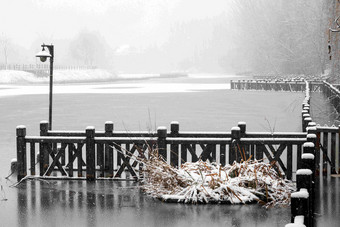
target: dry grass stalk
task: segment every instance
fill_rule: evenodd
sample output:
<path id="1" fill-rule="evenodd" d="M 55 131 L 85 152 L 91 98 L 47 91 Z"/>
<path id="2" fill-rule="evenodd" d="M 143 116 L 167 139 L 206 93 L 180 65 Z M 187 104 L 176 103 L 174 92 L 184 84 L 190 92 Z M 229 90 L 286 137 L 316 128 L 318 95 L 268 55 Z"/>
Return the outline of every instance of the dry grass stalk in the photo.
<path id="1" fill-rule="evenodd" d="M 178 169 L 171 166 L 158 156 L 157 149 L 149 149 L 149 159 L 143 158 L 138 160 L 144 164 L 144 176 L 142 188 L 145 192 L 153 197 L 166 201 L 171 201 L 189 203 L 247 203 L 256 201 L 268 208 L 277 205 L 290 205 L 290 194 L 294 189 L 293 183 L 281 177 L 271 165 L 263 162 L 253 161 L 249 159 L 240 163 L 235 162 L 231 165 L 222 166 L 218 164 L 200 161 L 194 162 L 186 162 Z"/>

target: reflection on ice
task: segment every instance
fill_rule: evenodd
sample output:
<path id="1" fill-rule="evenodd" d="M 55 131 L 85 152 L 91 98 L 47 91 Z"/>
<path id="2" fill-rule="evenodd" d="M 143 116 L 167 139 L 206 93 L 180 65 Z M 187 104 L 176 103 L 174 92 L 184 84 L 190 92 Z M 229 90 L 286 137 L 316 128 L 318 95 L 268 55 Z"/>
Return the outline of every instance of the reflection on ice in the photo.
<path id="1" fill-rule="evenodd" d="M 23 182 L 18 188 L 18 199 L 17 226 L 44 226 L 48 223 L 54 226 L 157 226 L 251 226 L 272 226 L 271 223 L 279 223 L 278 227 L 290 221 L 290 208 L 275 208 L 267 210 L 256 204 L 250 205 L 198 205 L 167 203 L 152 199 L 141 192 L 136 182 L 98 181 L 99 182 L 73 181 L 54 181 L 36 180 Z"/>

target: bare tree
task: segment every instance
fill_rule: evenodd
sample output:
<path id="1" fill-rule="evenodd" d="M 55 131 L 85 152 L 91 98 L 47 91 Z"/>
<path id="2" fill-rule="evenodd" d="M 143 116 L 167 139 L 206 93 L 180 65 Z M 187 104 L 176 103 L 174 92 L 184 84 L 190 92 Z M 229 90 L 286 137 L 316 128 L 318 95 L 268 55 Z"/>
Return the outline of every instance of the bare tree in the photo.
<path id="1" fill-rule="evenodd" d="M 111 59 L 110 52 L 114 53 L 110 47 L 104 39 L 98 32 L 90 31 L 82 31 L 71 41 L 69 47 L 70 55 L 76 60 L 82 64 L 90 66 L 110 67 L 111 61 L 110 63 Z"/>
<path id="2" fill-rule="evenodd" d="M 327 19 L 328 10 L 326 1 L 321 0 L 309 1 L 291 1 L 279 0 L 275 1 L 267 0 L 250 0 L 246 1 L 238 0 L 234 0 L 234 19 L 238 24 L 238 28 L 234 30 L 237 35 L 235 40 L 239 46 L 247 50 L 245 58 L 250 62 L 253 71 L 260 72 L 276 73 L 311 74 L 319 74 L 323 73 L 327 64 Z"/>
<path id="3" fill-rule="evenodd" d="M 8 60 L 9 50 L 10 42 L 8 37 L 3 33 L 0 36 L 0 46 L 1 50 L 3 53 L 4 60 L 5 64 L 5 68 L 7 71 L 8 64 Z"/>

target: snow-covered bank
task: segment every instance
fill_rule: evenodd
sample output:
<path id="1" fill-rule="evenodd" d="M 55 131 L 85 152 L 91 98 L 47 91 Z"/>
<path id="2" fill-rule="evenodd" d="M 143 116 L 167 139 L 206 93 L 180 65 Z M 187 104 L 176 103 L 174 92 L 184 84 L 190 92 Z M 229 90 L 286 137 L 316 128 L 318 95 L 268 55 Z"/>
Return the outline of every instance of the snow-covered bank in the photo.
<path id="1" fill-rule="evenodd" d="M 54 70 L 53 75 L 53 80 L 55 83 L 78 82 L 103 81 L 111 81 L 117 79 L 117 75 L 106 70 L 100 69 L 95 69 L 91 70 Z M 44 77 L 39 77 L 32 73 L 23 71 L 7 70 L 0 70 L 0 84 L 15 84 L 36 83 L 46 83 L 50 80 L 48 76 Z"/>
<path id="2" fill-rule="evenodd" d="M 53 92 L 55 94 L 136 94 L 159 93 L 164 93 L 195 92 L 213 90 L 225 90 L 230 88 L 229 84 L 200 84 L 178 83 L 137 83 L 139 84 L 121 83 L 117 84 L 113 83 L 108 83 L 104 84 L 68 84 L 62 85 L 64 84 L 55 85 Z M 24 95 L 44 94 L 48 94 L 49 91 L 47 85 L 0 85 L 0 97 Z"/>
<path id="3" fill-rule="evenodd" d="M 214 79 L 218 78 L 223 79 L 223 77 L 227 83 L 229 78 L 234 78 L 240 76 L 221 74 L 197 73 L 193 74 L 177 73 L 135 73 L 131 74 L 125 73 L 115 73 L 107 70 L 101 69 L 91 69 L 87 70 L 54 70 L 53 75 L 53 81 L 58 84 L 69 83 L 99 82 L 126 81 L 130 81 L 156 79 L 162 79 L 167 80 L 172 79 L 178 81 L 178 79 Z M 9 70 L 0 70 L 0 84 L 41 84 L 49 82 L 49 78 L 47 75 L 43 77 L 38 76 L 33 73 L 23 71 Z"/>

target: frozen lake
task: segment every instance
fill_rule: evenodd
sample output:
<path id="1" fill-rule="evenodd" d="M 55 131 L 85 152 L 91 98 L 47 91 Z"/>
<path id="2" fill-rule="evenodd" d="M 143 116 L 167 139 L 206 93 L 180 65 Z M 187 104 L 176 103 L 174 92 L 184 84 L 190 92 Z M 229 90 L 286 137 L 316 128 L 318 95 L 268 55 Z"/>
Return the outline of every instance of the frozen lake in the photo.
<path id="1" fill-rule="evenodd" d="M 105 121 L 113 121 L 117 130 L 154 130 L 159 126 L 169 126 L 171 121 L 180 121 L 180 130 L 191 131 L 228 131 L 240 121 L 247 122 L 247 131 L 300 131 L 300 123 L 301 103 L 304 97 L 304 93 L 247 91 L 228 91 L 230 79 L 243 79 L 225 76 L 221 77 L 192 76 L 187 78 L 136 80 L 123 81 L 111 83 L 56 85 L 53 106 L 53 130 L 83 130 L 88 126 L 95 126 L 97 130 L 103 130 Z M 115 184 L 107 183 L 89 184 L 85 183 L 37 182 L 29 182 L 18 189 L 8 187 L 15 182 L 15 177 L 8 181 L 3 178 L 9 173 L 10 160 L 16 156 L 15 129 L 17 125 L 27 125 L 27 135 L 39 135 L 39 121 L 48 119 L 48 85 L 33 86 L 29 85 L 0 85 L 0 136 L 0 146 L 2 154 L 0 158 L 0 182 L 3 187 L 2 195 L 9 200 L 0 202 L 0 217 L 9 226 L 35 225 L 40 226 L 45 224 L 44 220 L 60 220 L 57 225 L 70 223 L 74 225 L 78 223 L 92 225 L 106 224 L 114 222 L 113 217 L 117 217 L 117 223 L 129 226 L 137 224 L 141 217 L 143 224 L 153 226 L 176 226 L 187 225 L 190 220 L 194 224 L 204 226 L 208 218 L 216 217 L 209 220 L 210 226 L 235 223 L 235 226 L 255 226 L 243 217 L 249 215 L 257 219 L 258 226 L 271 226 L 273 219 L 280 227 L 289 222 L 290 208 L 278 208 L 267 212 L 258 205 L 224 207 L 220 206 L 198 206 L 166 204 L 146 198 L 132 185 L 132 194 L 119 197 L 120 190 L 113 191 L 112 187 L 119 187 Z M 167 217 L 163 220 L 156 218 L 154 222 L 150 221 L 154 216 Z M 115 196 L 116 200 L 104 199 L 100 196 L 106 197 Z M 133 205 L 125 205 L 131 200 L 138 199 Z M 178 217 L 177 223 L 173 223 L 173 217 Z M 151 206 L 151 213 L 144 213 Z M 183 218 L 192 213 L 191 219 Z M 140 200 L 147 201 L 139 205 Z M 169 216 L 172 211 L 175 216 Z M 130 214 L 134 217 L 129 219 Z"/>

